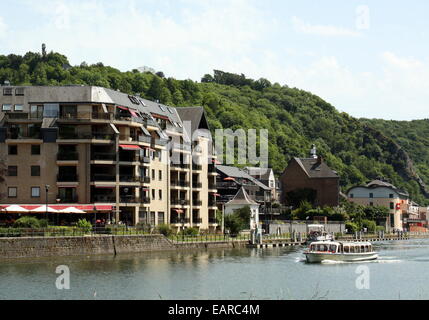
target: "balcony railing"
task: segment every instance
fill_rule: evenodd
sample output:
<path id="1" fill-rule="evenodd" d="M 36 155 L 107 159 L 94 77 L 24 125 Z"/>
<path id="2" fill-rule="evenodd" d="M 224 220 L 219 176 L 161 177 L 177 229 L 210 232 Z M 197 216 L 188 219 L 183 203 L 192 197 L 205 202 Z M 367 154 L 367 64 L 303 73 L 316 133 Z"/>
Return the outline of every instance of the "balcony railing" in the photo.
<path id="1" fill-rule="evenodd" d="M 91 160 L 106 161 L 116 161 L 116 153 L 100 153 L 96 152 L 92 154 Z"/>
<path id="2" fill-rule="evenodd" d="M 202 201 L 200 200 L 193 200 L 193 206 L 201 206 L 202 205 Z"/>
<path id="3" fill-rule="evenodd" d="M 92 112 L 92 119 L 99 120 L 113 120 L 114 116 L 113 113 L 108 113 Z"/>
<path id="4" fill-rule="evenodd" d="M 217 182 L 216 184 L 216 188 L 219 189 L 236 189 L 238 188 L 238 184 L 235 182 Z"/>
<path id="5" fill-rule="evenodd" d="M 216 173 L 217 172 L 216 167 L 215 165 L 211 164 L 209 165 L 208 166 L 208 172 L 212 173 Z"/>
<path id="6" fill-rule="evenodd" d="M 211 183 L 210 184 L 209 182 L 208 189 L 217 189 L 217 184 Z"/>
<path id="7" fill-rule="evenodd" d="M 151 180 L 152 179 L 148 176 L 141 176 L 140 178 L 140 182 L 146 184 L 150 184 Z"/>
<path id="8" fill-rule="evenodd" d="M 75 161 L 79 160 L 79 154 L 76 152 L 61 152 L 57 154 L 57 160 L 60 161 Z"/>
<path id="9" fill-rule="evenodd" d="M 208 206 L 212 207 L 217 206 L 217 202 L 215 200 L 211 199 L 209 199 L 208 204 Z"/>
<path id="10" fill-rule="evenodd" d="M 150 157 L 141 156 L 140 158 L 140 162 L 147 164 L 150 164 L 151 160 Z"/>
<path id="11" fill-rule="evenodd" d="M 116 202 L 116 197 L 113 195 L 93 195 L 92 198 L 92 202 L 108 203 L 112 203 Z"/>
<path id="12" fill-rule="evenodd" d="M 202 223 L 202 218 L 198 217 L 193 217 L 192 219 L 193 223 L 198 224 Z"/>
<path id="13" fill-rule="evenodd" d="M 182 224 L 190 223 L 190 219 L 188 218 L 175 217 L 171 217 L 170 219 L 170 223 L 173 224 L 180 224 L 184 223 Z"/>
<path id="14" fill-rule="evenodd" d="M 189 187 L 189 182 L 181 180 L 177 180 L 179 181 L 171 181 L 170 185 L 173 187 Z"/>
<path id="15" fill-rule="evenodd" d="M 116 180 L 116 176 L 111 174 L 93 174 L 92 179 L 90 179 L 94 182 L 96 181 L 107 182 L 115 182 Z"/>
<path id="16" fill-rule="evenodd" d="M 18 112 L 14 113 L 6 113 L 5 115 L 6 119 L 11 120 L 25 120 L 29 119 L 29 115 L 30 114 L 21 112 Z"/>
<path id="17" fill-rule="evenodd" d="M 15 140 L 22 139 L 41 139 L 41 133 L 39 132 L 30 133 L 22 132 L 9 132 L 7 135 L 7 139 L 11 139 Z"/>
<path id="18" fill-rule="evenodd" d="M 179 206 L 189 205 L 189 200 L 183 199 L 171 199 L 170 201 L 171 205 L 181 205 Z"/>
<path id="19" fill-rule="evenodd" d="M 201 171 L 202 169 L 202 165 L 193 164 L 192 167 L 193 170 L 197 171 Z"/>
<path id="20" fill-rule="evenodd" d="M 210 217 L 209 216 L 209 220 L 208 218 L 210 224 L 217 224 L 218 222 L 216 218 Z"/>
<path id="21" fill-rule="evenodd" d="M 144 204 L 150 204 L 151 202 L 151 198 L 146 196 L 142 196 L 144 197 L 141 197 L 141 203 Z"/>
<path id="22" fill-rule="evenodd" d="M 114 136 L 112 134 L 104 133 L 72 133 L 74 132 L 69 133 L 65 133 L 60 131 L 59 134 L 59 139 L 63 139 L 68 140 L 68 139 L 89 140 L 93 139 L 97 140 L 114 140 Z"/>
<path id="23" fill-rule="evenodd" d="M 202 183 L 200 182 L 193 182 L 192 185 L 193 188 L 202 188 Z"/>
<path id="24" fill-rule="evenodd" d="M 189 164 L 181 163 L 173 163 L 172 162 L 171 167 L 176 168 L 188 169 L 189 168 Z"/>
<path id="25" fill-rule="evenodd" d="M 57 181 L 60 182 L 78 182 L 78 175 L 76 174 L 58 174 L 57 177 Z"/>
<path id="26" fill-rule="evenodd" d="M 78 197 L 77 195 L 72 197 L 61 197 L 60 195 L 56 195 L 58 196 L 55 198 L 60 200 L 59 203 L 67 203 L 69 204 L 74 203 L 78 203 Z"/>
<path id="27" fill-rule="evenodd" d="M 121 182 L 140 182 L 140 177 L 138 177 L 130 175 L 120 175 L 120 177 L 119 177 Z"/>
<path id="28" fill-rule="evenodd" d="M 120 202 L 123 203 L 137 203 L 141 200 L 139 198 L 134 195 L 120 195 Z"/>

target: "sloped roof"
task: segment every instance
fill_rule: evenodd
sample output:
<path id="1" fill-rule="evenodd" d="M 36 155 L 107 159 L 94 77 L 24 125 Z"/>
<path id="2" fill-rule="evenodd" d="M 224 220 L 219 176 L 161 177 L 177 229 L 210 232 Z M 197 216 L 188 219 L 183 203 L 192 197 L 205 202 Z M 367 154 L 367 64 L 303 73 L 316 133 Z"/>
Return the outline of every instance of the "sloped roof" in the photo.
<path id="1" fill-rule="evenodd" d="M 295 160 L 301 167 L 310 178 L 339 178 L 339 177 L 336 171 L 332 170 L 324 161 L 318 162 L 318 159 L 312 158 L 294 158 Z"/>
<path id="2" fill-rule="evenodd" d="M 347 190 L 347 195 L 352 189 L 360 187 L 362 188 L 373 189 L 381 187 L 383 187 L 391 189 L 401 195 L 406 196 L 404 197 L 409 197 L 409 193 L 405 191 L 399 189 L 391 183 L 377 179 L 372 181 L 371 181 L 365 185 L 361 185 L 352 187 Z"/>
<path id="3" fill-rule="evenodd" d="M 237 178 L 246 179 L 252 182 L 261 188 L 265 190 L 271 190 L 270 188 L 250 175 L 245 171 L 240 169 L 240 168 L 230 166 L 218 165 L 216 167 L 220 172 L 229 177 Z"/>
<path id="4" fill-rule="evenodd" d="M 268 168 L 252 167 L 245 167 L 245 170 L 252 176 L 257 177 L 260 179 L 264 180 L 268 180 L 269 179 L 272 172 L 272 168 Z"/>
<path id="5" fill-rule="evenodd" d="M 175 109 L 183 122 L 187 121 L 191 122 L 191 135 L 198 129 L 209 129 L 208 124 L 203 107 L 180 107 Z"/>
<path id="6" fill-rule="evenodd" d="M 234 197 L 234 198 L 225 204 L 229 205 L 227 204 L 246 205 L 259 205 L 259 204 L 251 199 L 248 195 L 243 186 L 241 188 Z"/>

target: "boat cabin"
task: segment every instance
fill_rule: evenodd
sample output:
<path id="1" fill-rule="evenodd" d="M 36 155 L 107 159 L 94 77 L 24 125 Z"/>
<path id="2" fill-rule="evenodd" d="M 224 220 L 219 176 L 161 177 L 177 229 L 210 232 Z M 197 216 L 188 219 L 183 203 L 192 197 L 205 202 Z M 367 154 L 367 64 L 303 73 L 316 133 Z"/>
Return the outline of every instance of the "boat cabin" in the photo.
<path id="1" fill-rule="evenodd" d="M 309 248 L 309 252 L 326 253 L 342 253 L 346 254 L 351 253 L 349 254 L 364 253 L 369 253 L 373 252 L 373 248 L 371 243 L 367 242 L 353 243 L 331 242 L 313 242 Z"/>

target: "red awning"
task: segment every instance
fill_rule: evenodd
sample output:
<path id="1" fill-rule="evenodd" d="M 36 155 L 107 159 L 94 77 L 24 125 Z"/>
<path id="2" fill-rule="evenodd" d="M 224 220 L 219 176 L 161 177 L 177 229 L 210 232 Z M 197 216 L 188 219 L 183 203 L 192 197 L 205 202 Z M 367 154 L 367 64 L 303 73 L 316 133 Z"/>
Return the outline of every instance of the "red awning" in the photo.
<path id="1" fill-rule="evenodd" d="M 173 209 L 176 213 L 180 214 L 183 213 L 183 210 L 179 209 Z"/>
<path id="2" fill-rule="evenodd" d="M 136 115 L 138 114 L 134 111 L 130 109 L 129 110 L 129 111 L 133 117 L 135 117 L 139 118 L 139 115 Z"/>
<path id="3" fill-rule="evenodd" d="M 124 150 L 129 150 L 133 151 L 136 150 L 140 150 L 141 148 L 140 146 L 136 145 L 120 145 L 118 146 Z"/>
<path id="4" fill-rule="evenodd" d="M 170 120 L 169 117 L 166 116 L 153 113 L 152 112 L 152 116 L 155 118 L 169 121 Z"/>
<path id="5" fill-rule="evenodd" d="M 211 194 L 216 197 L 222 196 L 219 194 L 215 193 Z"/>
<path id="6" fill-rule="evenodd" d="M 48 207 L 57 210 L 57 211 L 72 207 L 84 211 L 94 211 L 94 205 L 77 205 L 73 206 L 69 205 L 48 205 Z M 96 210 L 101 211 L 110 211 L 114 208 L 110 205 L 96 205 Z M 30 211 L 38 208 L 42 205 L 22 205 L 21 207 L 25 209 Z M 0 210 L 8 209 L 7 208 L 11 205 L 7 205 L 3 206 L 0 206 Z M 30 213 L 32 212 L 27 212 Z"/>
<path id="7" fill-rule="evenodd" d="M 231 177 L 227 177 L 222 180 L 226 181 L 235 181 L 235 179 Z"/>

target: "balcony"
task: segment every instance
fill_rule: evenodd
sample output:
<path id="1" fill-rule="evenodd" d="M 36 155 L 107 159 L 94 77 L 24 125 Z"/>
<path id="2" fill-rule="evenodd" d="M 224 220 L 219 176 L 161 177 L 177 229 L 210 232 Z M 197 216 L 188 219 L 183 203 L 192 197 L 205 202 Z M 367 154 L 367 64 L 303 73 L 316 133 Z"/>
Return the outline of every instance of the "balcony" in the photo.
<path id="1" fill-rule="evenodd" d="M 202 188 L 202 183 L 200 182 L 193 182 L 192 185 L 192 187 L 197 189 Z"/>
<path id="2" fill-rule="evenodd" d="M 56 195 L 58 196 L 55 198 L 60 200 L 59 203 L 65 203 L 69 204 L 74 203 L 78 203 L 78 197 L 77 195 L 68 197 L 61 197 L 60 195 Z"/>
<path id="3" fill-rule="evenodd" d="M 199 216 L 195 217 L 194 218 L 194 215 L 192 219 L 193 223 L 197 224 L 201 224 L 202 222 L 202 218 L 198 217 Z"/>
<path id="4" fill-rule="evenodd" d="M 121 182 L 140 182 L 140 177 L 138 177 L 131 175 L 119 175 L 121 176 L 119 178 Z"/>
<path id="5" fill-rule="evenodd" d="M 24 139 L 37 139 L 37 140 L 41 139 L 41 133 L 39 132 L 9 132 L 7 135 L 7 139 L 17 140 Z"/>
<path id="6" fill-rule="evenodd" d="M 209 207 L 213 207 L 217 206 L 217 202 L 213 199 L 209 199 L 208 204 Z"/>
<path id="7" fill-rule="evenodd" d="M 58 120 L 61 121 L 65 121 L 69 120 L 74 121 L 86 121 L 91 120 L 91 112 L 61 112 L 58 116 Z"/>
<path id="8" fill-rule="evenodd" d="M 217 172 L 216 167 L 215 165 L 211 164 L 209 165 L 208 166 L 208 172 L 211 173 L 215 173 Z"/>
<path id="9" fill-rule="evenodd" d="M 108 113 L 92 112 L 92 119 L 97 120 L 113 120 L 114 116 L 114 114 L 112 113 Z"/>
<path id="10" fill-rule="evenodd" d="M 57 182 L 78 182 L 78 175 L 76 174 L 58 174 L 57 177 Z"/>
<path id="11" fill-rule="evenodd" d="M 210 216 L 208 220 L 210 224 L 218 224 L 218 222 L 216 218 L 211 217 Z"/>
<path id="12" fill-rule="evenodd" d="M 21 112 L 17 112 L 15 113 L 6 113 L 5 116 L 7 120 L 25 120 L 29 119 L 29 115 L 30 114 Z"/>
<path id="13" fill-rule="evenodd" d="M 239 185 L 235 182 L 217 182 L 216 184 L 216 188 L 214 189 L 238 189 L 239 187 Z"/>
<path id="14" fill-rule="evenodd" d="M 57 154 L 57 161 L 78 161 L 79 159 L 79 154 L 76 152 L 61 152 Z"/>
<path id="15" fill-rule="evenodd" d="M 185 224 L 190 223 L 190 219 L 188 218 L 175 217 L 171 217 L 170 222 L 172 224 Z"/>
<path id="16" fill-rule="evenodd" d="M 173 168 L 185 169 L 189 169 L 189 164 L 181 163 L 172 163 L 171 166 Z"/>
<path id="17" fill-rule="evenodd" d="M 209 183 L 208 188 L 208 189 L 215 190 L 217 189 L 217 185 L 214 183 Z"/>
<path id="18" fill-rule="evenodd" d="M 139 198 L 134 195 L 120 195 L 120 202 L 123 203 L 137 203 L 141 200 Z"/>
<path id="19" fill-rule="evenodd" d="M 114 136 L 112 134 L 104 133 L 83 133 L 69 132 L 71 133 L 65 132 L 61 132 L 60 130 L 59 135 L 59 139 L 66 140 L 93 140 L 91 139 L 100 140 L 114 140 Z"/>
<path id="20" fill-rule="evenodd" d="M 200 200 L 193 200 L 193 206 L 202 206 L 202 201 Z"/>
<path id="21" fill-rule="evenodd" d="M 144 204 L 150 204 L 151 202 L 151 198 L 146 196 L 142 196 L 144 197 L 141 197 L 141 203 Z"/>
<path id="22" fill-rule="evenodd" d="M 116 161 L 116 153 L 99 153 L 97 152 L 92 154 L 91 160 L 100 161 Z"/>
<path id="23" fill-rule="evenodd" d="M 197 171 L 201 171 L 202 169 L 202 165 L 193 164 L 192 167 L 193 170 Z"/>
<path id="24" fill-rule="evenodd" d="M 172 205 L 184 206 L 189 205 L 189 201 L 185 199 L 171 199 L 170 202 L 171 206 Z"/>
<path id="25" fill-rule="evenodd" d="M 116 201 L 116 197 L 113 195 L 94 195 L 93 194 L 91 202 L 106 203 L 115 203 Z"/>
<path id="26" fill-rule="evenodd" d="M 140 158 L 140 162 L 146 164 L 150 164 L 151 162 L 151 161 L 150 157 L 141 156 Z"/>
<path id="27" fill-rule="evenodd" d="M 177 181 L 171 181 L 170 185 L 173 187 L 189 187 L 189 182 L 183 180 L 179 180 Z"/>
<path id="28" fill-rule="evenodd" d="M 98 181 L 103 182 L 116 182 L 116 176 L 112 174 L 93 174 L 91 181 L 94 182 Z"/>
<path id="29" fill-rule="evenodd" d="M 141 176 L 140 178 L 140 182 L 146 184 L 150 184 L 151 180 L 152 179 L 148 176 Z"/>

